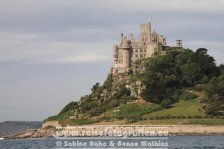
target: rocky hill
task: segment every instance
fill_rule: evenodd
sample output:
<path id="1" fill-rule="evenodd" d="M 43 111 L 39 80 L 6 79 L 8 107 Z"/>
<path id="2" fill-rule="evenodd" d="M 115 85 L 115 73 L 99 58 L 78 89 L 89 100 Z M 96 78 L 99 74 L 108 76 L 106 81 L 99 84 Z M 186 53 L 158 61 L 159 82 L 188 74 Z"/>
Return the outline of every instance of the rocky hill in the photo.
<path id="1" fill-rule="evenodd" d="M 103 85 L 96 83 L 92 88 L 92 94 L 81 97 L 79 102 L 74 101 L 65 106 L 60 113 L 45 120 L 45 122 L 57 122 L 61 125 L 80 125 L 96 123 L 99 124 L 126 124 L 131 123 L 146 124 L 160 121 L 157 123 L 181 123 L 192 124 L 213 122 L 211 124 L 224 124 L 223 116 L 224 114 L 224 65 L 216 66 L 214 58 L 207 54 L 207 49 L 201 48 L 195 52 L 189 49 L 177 50 L 172 50 L 165 55 L 155 55 L 152 57 L 137 61 L 135 65 L 142 68 L 145 71 L 133 72 L 131 69 L 128 73 L 112 75 L 110 72 Z"/>

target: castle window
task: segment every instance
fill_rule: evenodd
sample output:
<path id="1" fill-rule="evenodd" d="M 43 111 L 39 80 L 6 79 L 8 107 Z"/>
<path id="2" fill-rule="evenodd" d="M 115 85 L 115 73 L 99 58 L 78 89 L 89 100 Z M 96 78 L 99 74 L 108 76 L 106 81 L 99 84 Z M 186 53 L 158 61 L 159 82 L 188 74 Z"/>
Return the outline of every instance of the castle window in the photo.
<path id="1" fill-rule="evenodd" d="M 135 56 L 136 57 L 138 57 L 137 53 Z"/>
<path id="2" fill-rule="evenodd" d="M 137 48 L 135 51 L 136 52 L 138 52 Z"/>

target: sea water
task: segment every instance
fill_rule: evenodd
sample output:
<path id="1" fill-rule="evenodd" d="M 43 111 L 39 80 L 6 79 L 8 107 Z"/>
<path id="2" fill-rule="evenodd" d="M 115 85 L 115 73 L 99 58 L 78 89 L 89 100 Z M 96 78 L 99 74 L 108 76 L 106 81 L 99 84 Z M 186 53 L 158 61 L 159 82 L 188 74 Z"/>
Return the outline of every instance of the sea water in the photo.
<path id="1" fill-rule="evenodd" d="M 47 149 L 74 148 L 107 148 L 110 146 L 86 147 L 63 146 L 65 142 L 67 143 L 76 142 L 74 143 L 80 142 L 84 142 L 87 140 L 94 140 L 100 142 L 99 140 L 103 140 L 109 143 L 112 140 L 116 142 L 116 141 L 123 140 L 124 142 L 129 140 L 129 144 L 131 139 L 131 142 L 136 141 L 140 141 L 144 140 L 144 139 L 138 138 L 132 139 L 130 138 L 121 138 L 117 137 L 112 139 L 108 138 L 93 138 L 95 139 L 89 138 L 78 138 L 63 139 L 61 138 L 57 139 L 53 138 L 49 139 L 33 139 L 11 140 L 1 140 L 0 143 L 0 149 Z M 174 137 L 168 137 L 164 139 L 153 137 L 155 138 L 144 138 L 148 141 L 154 141 L 156 140 L 167 141 L 168 145 L 169 146 L 163 147 L 144 147 L 147 148 L 159 148 L 180 149 L 224 149 L 224 136 L 176 136 Z M 123 146 L 119 148 L 137 148 L 139 147 L 134 147 Z M 73 145 L 75 144 L 71 144 L 69 145 Z M 62 143 L 60 144 L 57 143 Z"/>

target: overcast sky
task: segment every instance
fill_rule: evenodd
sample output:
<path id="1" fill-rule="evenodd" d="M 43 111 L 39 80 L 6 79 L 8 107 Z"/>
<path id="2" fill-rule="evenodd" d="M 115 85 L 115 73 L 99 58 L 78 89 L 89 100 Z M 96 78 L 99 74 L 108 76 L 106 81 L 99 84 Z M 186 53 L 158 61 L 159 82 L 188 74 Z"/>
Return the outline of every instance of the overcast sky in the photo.
<path id="1" fill-rule="evenodd" d="M 42 120 L 52 115 L 56 114 L 69 102 L 75 100 L 79 100 L 81 96 L 88 94 L 94 83 L 104 81 L 112 65 L 112 45 L 117 43 L 120 38 L 120 33 L 128 34 L 132 32 L 137 39 L 139 30 L 139 24 L 148 22 L 148 16 L 151 16 L 152 26 L 157 32 L 166 36 L 169 44 L 173 44 L 176 39 L 182 39 L 185 48 L 191 48 L 194 50 L 201 47 L 207 48 L 212 56 L 217 60 L 217 64 L 224 63 L 224 0 L 0 0 L 0 121 L 11 120 Z"/>

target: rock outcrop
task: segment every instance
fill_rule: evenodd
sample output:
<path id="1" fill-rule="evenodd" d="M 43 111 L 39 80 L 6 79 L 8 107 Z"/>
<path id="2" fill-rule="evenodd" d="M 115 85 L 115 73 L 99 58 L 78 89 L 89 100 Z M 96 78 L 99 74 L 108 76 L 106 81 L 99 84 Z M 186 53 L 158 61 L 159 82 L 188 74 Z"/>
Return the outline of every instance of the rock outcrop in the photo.
<path id="1" fill-rule="evenodd" d="M 8 139 L 18 139 L 33 138 L 47 138 L 54 137 L 56 130 L 55 128 L 51 127 L 52 128 L 47 128 L 33 129 L 29 129 L 25 131 L 20 132 L 13 135 L 6 136 L 3 138 Z"/>

